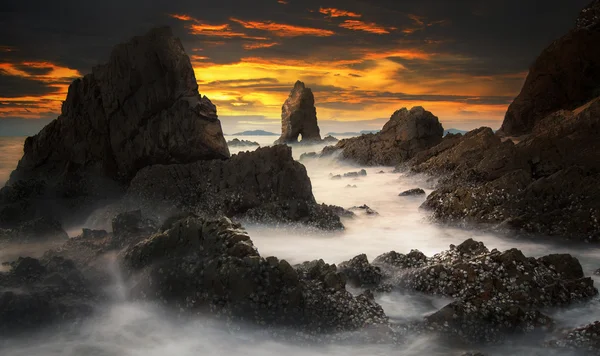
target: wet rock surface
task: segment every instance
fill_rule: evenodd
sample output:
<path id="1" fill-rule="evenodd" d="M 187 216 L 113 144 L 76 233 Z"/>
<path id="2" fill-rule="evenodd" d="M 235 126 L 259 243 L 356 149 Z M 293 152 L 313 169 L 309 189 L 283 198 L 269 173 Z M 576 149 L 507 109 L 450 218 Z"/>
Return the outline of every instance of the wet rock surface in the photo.
<path id="1" fill-rule="evenodd" d="M 565 348 L 586 351 L 591 355 L 595 355 L 600 353 L 600 321 L 595 322 L 575 329 L 565 331 L 561 337 L 548 342 L 548 346 L 556 348 Z"/>
<path id="2" fill-rule="evenodd" d="M 269 223 L 278 219 L 282 222 L 302 222 L 319 227 L 330 229 L 337 229 L 343 226 L 337 217 L 326 206 L 317 204 L 312 193 L 312 187 L 304 166 L 292 159 L 291 148 L 284 145 L 276 145 L 238 154 L 227 160 L 201 161 L 186 165 L 155 166 L 144 169 L 134 178 L 127 193 L 125 205 L 146 207 L 151 210 L 161 206 L 168 211 L 187 211 L 206 216 L 216 216 L 225 215 L 230 217 L 249 218 L 257 222 L 264 220 Z"/>
<path id="3" fill-rule="evenodd" d="M 41 132 L 25 141 L 24 154 L 0 196 L 0 216 L 6 213 L 7 205 L 15 204 L 14 196 L 27 189 L 27 195 L 20 199 L 27 208 L 22 214 L 40 216 L 42 212 L 51 216 L 69 218 L 73 215 L 85 215 L 94 203 L 120 196 L 128 183 L 140 169 L 155 164 L 190 163 L 198 160 L 229 158 L 229 153 L 214 106 L 207 98 L 200 95 L 191 63 L 178 38 L 174 37 L 169 28 L 158 28 L 114 48 L 107 63 L 94 67 L 91 73 L 71 84 L 60 116 L 45 127 Z"/>
<path id="4" fill-rule="evenodd" d="M 371 208 L 365 204 L 366 205 L 359 206 L 355 206 L 350 208 L 349 210 L 352 211 L 358 211 L 362 212 L 367 215 L 379 215 L 379 213 Z"/>
<path id="5" fill-rule="evenodd" d="M 194 218 L 188 218 L 173 223 L 167 230 L 154 235 L 130 248 L 123 254 L 123 264 L 134 284 L 131 292 L 136 298 L 161 301 L 181 311 L 207 309 L 229 318 L 240 319 L 264 325 L 280 325 L 303 329 L 307 332 L 353 330 L 371 324 L 381 324 L 387 321 L 382 309 L 368 296 L 355 297 L 345 290 L 343 277 L 335 271 L 335 266 L 329 266 L 322 262 L 307 266 L 304 272 L 300 272 L 285 261 L 274 257 L 264 258 L 260 256 L 246 232 L 240 226 L 226 219 L 211 221 Z"/>
<path id="6" fill-rule="evenodd" d="M 346 274 L 353 285 L 367 287 L 380 292 L 408 289 L 428 294 L 451 297 L 456 300 L 426 318 L 425 322 L 417 327 L 459 338 L 468 343 L 494 343 L 504 340 L 509 334 L 552 330 L 555 321 L 539 311 L 543 308 L 569 305 L 589 300 L 598 294 L 591 278 L 585 277 L 578 261 L 573 256 L 555 254 L 537 258 L 526 257 L 517 248 L 502 252 L 495 250 L 489 251 L 483 243 L 470 239 L 432 257 L 427 257 L 416 249 L 407 254 L 400 254 L 394 251 L 378 256 L 370 265 L 364 254 L 340 265 L 340 271 Z"/>
<path id="7" fill-rule="evenodd" d="M 329 155 L 337 150 L 341 151 L 340 158 L 352 161 L 362 165 L 373 166 L 380 165 L 393 166 L 408 160 L 420 151 L 428 149 L 442 142 L 443 128 L 438 119 L 430 112 L 420 107 L 414 107 L 409 110 L 404 108 L 395 112 L 379 133 L 362 135 L 358 137 L 341 140 L 334 147 L 325 147 L 321 155 Z"/>
<path id="8" fill-rule="evenodd" d="M 282 133 L 279 139 L 274 143 L 279 144 L 298 143 L 299 136 L 301 136 L 301 141 L 305 143 L 317 142 L 321 141 L 320 131 L 317 122 L 317 120 L 314 96 L 310 88 L 306 88 L 303 82 L 297 80 L 288 98 L 282 106 Z"/>

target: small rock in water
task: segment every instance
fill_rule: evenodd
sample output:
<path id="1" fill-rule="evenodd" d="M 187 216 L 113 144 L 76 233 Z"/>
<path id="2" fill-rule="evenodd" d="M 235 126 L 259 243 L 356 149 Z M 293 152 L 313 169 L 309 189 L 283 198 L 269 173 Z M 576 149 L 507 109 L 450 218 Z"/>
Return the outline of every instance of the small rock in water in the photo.
<path id="1" fill-rule="evenodd" d="M 349 209 L 350 210 L 363 210 L 368 215 L 379 215 L 379 213 L 372 209 L 368 206 L 367 205 L 363 205 L 361 206 L 355 206 Z"/>
<path id="2" fill-rule="evenodd" d="M 385 174 L 385 172 L 384 171 L 381 171 L 377 172 L 377 174 Z"/>
<path id="3" fill-rule="evenodd" d="M 331 179 L 335 180 L 342 179 L 342 176 L 338 174 L 339 175 L 335 175 L 331 176 Z"/>
<path id="4" fill-rule="evenodd" d="M 349 184 L 345 187 L 348 188 L 357 188 L 357 186 L 355 185 L 351 185 Z"/>
<path id="5" fill-rule="evenodd" d="M 403 192 L 398 195 L 401 196 L 418 196 L 425 195 L 426 193 L 423 189 L 419 188 L 415 188 Z"/>
<path id="6" fill-rule="evenodd" d="M 316 152 L 309 152 L 301 154 L 301 155 L 299 159 L 301 161 L 306 159 L 317 158 L 318 156 Z"/>
<path id="7" fill-rule="evenodd" d="M 353 177 L 366 176 L 367 174 L 366 170 L 364 169 L 362 169 L 358 172 L 349 172 L 344 174 L 344 177 Z"/>
<path id="8" fill-rule="evenodd" d="M 598 269 L 595 271 L 594 270 L 594 275 L 600 275 L 600 268 Z"/>

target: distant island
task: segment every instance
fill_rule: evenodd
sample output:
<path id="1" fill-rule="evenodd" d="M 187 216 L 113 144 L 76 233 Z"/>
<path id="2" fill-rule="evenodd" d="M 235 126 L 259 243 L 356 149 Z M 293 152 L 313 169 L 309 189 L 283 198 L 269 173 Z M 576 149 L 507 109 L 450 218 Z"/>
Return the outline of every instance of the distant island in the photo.
<path id="1" fill-rule="evenodd" d="M 252 130 L 250 131 L 245 131 L 233 134 L 232 136 L 278 136 L 278 134 L 262 130 Z"/>
<path id="2" fill-rule="evenodd" d="M 456 129 L 451 128 L 453 129 L 448 129 L 444 131 L 444 136 L 448 134 L 461 134 L 463 135 L 467 133 L 468 131 Z"/>
<path id="3" fill-rule="evenodd" d="M 376 133 L 377 133 L 381 130 L 363 130 L 359 132 L 330 132 L 326 134 L 329 136 L 358 136 L 363 134 Z"/>

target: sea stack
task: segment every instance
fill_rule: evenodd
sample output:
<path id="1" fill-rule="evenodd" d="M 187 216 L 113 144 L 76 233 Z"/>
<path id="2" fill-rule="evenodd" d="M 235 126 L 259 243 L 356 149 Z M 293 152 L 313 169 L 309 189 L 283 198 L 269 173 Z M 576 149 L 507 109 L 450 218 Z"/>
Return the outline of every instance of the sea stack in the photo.
<path id="1" fill-rule="evenodd" d="M 303 82 L 297 80 L 288 98 L 282 106 L 282 133 L 279 139 L 274 143 L 281 144 L 297 143 L 300 135 L 302 142 L 321 142 L 320 130 L 317 123 L 317 119 L 314 96 L 310 88 L 306 88 Z"/>

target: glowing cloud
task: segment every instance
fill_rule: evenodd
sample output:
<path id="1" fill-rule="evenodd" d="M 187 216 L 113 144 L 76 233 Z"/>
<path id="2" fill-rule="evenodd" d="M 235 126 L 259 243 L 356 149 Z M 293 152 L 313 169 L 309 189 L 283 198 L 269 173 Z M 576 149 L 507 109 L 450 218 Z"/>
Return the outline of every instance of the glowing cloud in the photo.
<path id="1" fill-rule="evenodd" d="M 270 21 L 260 22 L 262 21 L 245 21 L 235 18 L 231 18 L 230 20 L 240 24 L 247 29 L 254 29 L 272 32 L 275 35 L 279 37 L 291 37 L 306 36 L 327 37 L 335 34 L 333 31 L 309 27 L 308 27 L 277 23 Z"/>
<path id="2" fill-rule="evenodd" d="M 333 18 L 338 17 L 344 17 L 359 18 L 363 15 L 360 14 L 344 10 L 342 10 L 334 8 L 320 8 L 319 12 Z"/>
<path id="3" fill-rule="evenodd" d="M 390 32 L 385 27 L 378 25 L 374 23 L 369 23 L 358 20 L 346 20 L 338 26 L 355 31 L 362 31 L 377 34 L 389 34 Z"/>
<path id="4" fill-rule="evenodd" d="M 267 43 L 263 42 L 255 42 L 253 43 L 249 43 L 243 44 L 243 48 L 247 50 L 251 50 L 265 48 L 269 48 L 280 44 L 276 42 Z"/>

